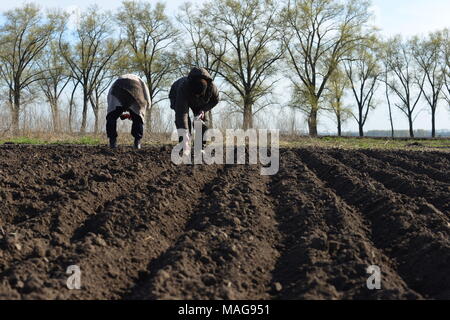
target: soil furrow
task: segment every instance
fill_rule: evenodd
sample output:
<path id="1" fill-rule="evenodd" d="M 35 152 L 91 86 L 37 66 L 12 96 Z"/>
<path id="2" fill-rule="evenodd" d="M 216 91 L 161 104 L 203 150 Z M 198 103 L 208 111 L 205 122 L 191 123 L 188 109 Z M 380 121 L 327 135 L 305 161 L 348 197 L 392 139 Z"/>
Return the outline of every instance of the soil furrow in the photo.
<path id="1" fill-rule="evenodd" d="M 277 238 L 276 222 L 268 189 L 269 179 L 261 178 L 258 166 L 227 166 L 220 176 L 212 183 L 204 196 L 204 200 L 197 209 L 188 225 L 188 229 L 179 239 L 174 246 L 149 264 L 149 276 L 143 283 L 138 285 L 127 298 L 132 299 L 268 299 L 273 286 L 271 282 L 271 273 L 278 255 L 276 248 Z"/>
<path id="2" fill-rule="evenodd" d="M 367 156 L 360 151 L 343 153 L 336 151 L 330 151 L 329 154 L 345 165 L 362 173 L 367 173 L 372 178 L 381 183 L 389 189 L 395 192 L 400 193 L 412 198 L 424 198 L 445 214 L 439 214 L 436 218 L 440 218 L 443 224 L 448 224 L 450 221 L 450 184 L 448 184 L 437 181 L 430 185 L 428 177 L 420 174 L 415 174 L 380 160 Z"/>
<path id="3" fill-rule="evenodd" d="M 407 198 L 394 193 L 369 177 L 344 166 L 324 152 L 303 149 L 298 151 L 299 155 L 316 174 L 328 184 L 341 197 L 348 203 L 358 208 L 371 223 L 372 238 L 376 246 L 380 249 L 397 264 L 397 271 L 411 289 L 428 298 L 449 298 L 450 276 L 446 269 L 450 262 L 449 226 L 439 224 L 432 218 L 439 215 L 435 208 L 424 203 L 411 203 L 411 198 Z"/>
<path id="4" fill-rule="evenodd" d="M 121 194 L 126 190 L 133 189 L 141 180 L 153 178 L 161 172 L 161 162 L 152 155 L 139 154 L 122 156 L 121 152 L 113 152 L 101 149 L 96 152 L 98 156 L 97 161 L 92 161 L 92 165 L 87 170 L 83 162 L 85 158 L 75 151 L 70 151 L 60 166 L 61 170 L 53 172 L 46 176 L 44 172 L 39 172 L 39 180 L 42 176 L 46 177 L 44 181 L 48 181 L 48 177 L 58 182 L 56 186 L 51 186 L 52 190 L 57 189 L 58 194 L 47 198 L 47 210 L 43 210 L 33 213 L 33 217 L 14 224 L 6 224 L 4 229 L 11 239 L 12 247 L 3 254 L 0 278 L 6 280 L 6 285 L 18 288 L 14 295 L 19 297 L 19 292 L 26 295 L 30 290 L 21 288 L 21 283 L 39 283 L 44 286 L 39 275 L 49 276 L 47 287 L 61 287 L 61 283 L 56 278 L 65 278 L 62 262 L 62 257 L 76 250 L 72 237 L 73 232 L 105 204 Z M 148 168 L 153 168 L 140 176 L 135 172 L 137 168 Z M 53 151 L 45 154 L 52 159 L 55 157 L 61 161 L 60 155 Z M 22 160 L 24 166 L 27 167 L 27 159 L 25 156 Z M 142 160 L 136 164 L 136 158 Z"/>
<path id="5" fill-rule="evenodd" d="M 170 160 L 171 146 L 149 146 L 137 151 L 125 146 L 113 151 L 103 146 L 8 146 L 0 146 L 0 299 L 330 299 L 450 299 L 450 238 L 448 156 L 438 152 L 363 150 L 356 151 L 315 148 L 280 150 L 281 171 L 273 177 L 261 176 L 259 166 L 241 165 L 209 166 L 173 165 Z M 81 290 L 68 290 L 66 268 L 75 264 L 81 268 Z M 366 283 L 370 275 L 366 271 L 369 264 L 381 267 L 381 290 L 368 290 Z"/>
<path id="6" fill-rule="evenodd" d="M 83 273 L 83 289 L 79 291 L 69 291 L 57 292 L 48 290 L 43 294 L 47 295 L 54 294 L 59 298 L 68 299 L 117 299 L 136 283 L 142 275 L 149 261 L 169 247 L 183 229 L 187 220 L 192 213 L 193 203 L 197 201 L 196 196 L 208 182 L 216 176 L 217 167 L 210 167 L 195 173 L 192 167 L 174 167 L 166 171 L 156 179 L 151 179 L 145 184 L 129 193 L 124 185 L 123 195 L 106 204 L 100 209 L 98 214 L 87 221 L 74 236 L 72 240 L 73 250 L 65 253 L 56 261 L 59 267 L 66 267 L 70 265 L 78 265 Z M 185 199 L 186 194 L 192 195 L 191 202 L 187 203 Z M 60 268 L 59 277 L 63 278 L 64 269 Z M 183 186 L 189 183 L 189 191 L 183 190 Z"/>
<path id="7" fill-rule="evenodd" d="M 274 273 L 274 279 L 281 284 L 282 291 L 276 296 L 280 299 L 379 299 L 420 298 L 415 292 L 409 289 L 401 278 L 393 269 L 389 260 L 379 249 L 375 248 L 370 239 L 370 227 L 359 212 L 345 203 L 331 190 L 326 187 L 298 158 L 294 152 L 285 152 L 283 156 L 283 163 L 279 174 L 274 178 L 272 189 L 278 203 L 277 210 L 280 229 L 284 239 L 280 258 Z M 370 291 L 366 284 L 368 276 L 366 269 L 373 264 L 381 267 L 385 276 L 383 291 Z"/>
<path id="8" fill-rule="evenodd" d="M 445 157 L 446 153 L 440 152 L 415 152 L 399 150 L 394 153 L 399 156 L 406 161 L 411 161 L 411 160 L 419 162 L 424 165 L 435 169 L 440 170 L 448 171 L 450 167 L 450 160 Z M 432 161 L 429 161 L 431 157 Z"/>
<path id="9" fill-rule="evenodd" d="M 150 182 L 143 191 L 113 201 L 103 209 L 97 219 L 91 220 L 85 227 L 84 234 L 88 231 L 87 235 L 78 240 L 78 246 L 83 253 L 68 258 L 66 263 L 75 263 L 84 269 L 86 274 L 85 287 L 82 297 L 91 299 L 96 298 L 117 299 L 126 294 L 135 284 L 140 282 L 145 273 L 148 263 L 171 246 L 176 239 L 183 231 L 188 220 L 192 214 L 196 204 L 200 199 L 200 195 L 205 187 L 217 174 L 217 166 L 205 167 L 199 169 L 185 166 L 179 167 L 174 166 L 157 179 Z M 108 279 L 108 287 L 102 290 L 98 289 L 104 279 Z M 102 252 L 101 259 L 96 259 L 98 251 Z M 189 201 L 185 200 L 188 195 Z"/>
<path id="10" fill-rule="evenodd" d="M 423 174 L 427 175 L 431 179 L 439 181 L 446 183 L 450 183 L 450 175 L 445 173 L 441 170 L 436 169 L 420 162 L 415 161 L 411 159 L 399 158 L 396 154 L 392 155 L 388 153 L 383 153 L 378 151 L 372 150 L 362 150 L 362 152 L 368 156 L 378 159 L 382 161 L 390 164 L 417 174 Z M 449 170 L 447 167 L 447 171 Z"/>

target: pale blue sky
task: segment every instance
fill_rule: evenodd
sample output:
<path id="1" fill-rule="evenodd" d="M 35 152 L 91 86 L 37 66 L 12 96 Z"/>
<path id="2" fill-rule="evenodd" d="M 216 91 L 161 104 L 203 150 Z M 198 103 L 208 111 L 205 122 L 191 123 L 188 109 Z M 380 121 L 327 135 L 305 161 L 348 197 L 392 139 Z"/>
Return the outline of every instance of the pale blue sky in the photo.
<path id="1" fill-rule="evenodd" d="M 425 33 L 447 27 L 450 27 L 450 23 L 448 17 L 450 10 L 450 0 L 372 0 L 373 8 L 376 15 L 376 23 L 382 30 L 384 34 L 389 35 L 400 33 L 406 35 L 412 35 Z"/>
<path id="2" fill-rule="evenodd" d="M 448 17 L 450 10 L 450 0 L 372 0 L 373 5 L 373 9 L 377 17 L 376 21 L 378 26 L 382 27 L 384 34 L 392 34 L 401 33 L 406 35 L 410 35 L 420 33 L 425 33 L 429 31 L 449 26 Z M 58 7 L 67 9 L 77 7 L 84 8 L 92 4 L 96 4 L 105 9 L 114 9 L 121 5 L 121 0 L 38 0 L 33 2 L 38 3 L 44 7 Z M 2 0 L 0 10 L 7 10 L 28 1 L 6 0 Z M 177 9 L 185 0 L 170 0 L 166 2 L 169 12 Z M 190 0 L 194 3 L 198 3 L 205 0 Z M 158 2 L 154 0 L 149 0 L 149 2 Z"/>
<path id="3" fill-rule="evenodd" d="M 375 23 L 381 30 L 383 35 L 388 36 L 401 33 L 406 36 L 418 34 L 423 34 L 450 26 L 448 15 L 450 11 L 450 0 L 372 0 L 372 9 L 375 14 Z M 116 9 L 122 2 L 118 0 L 42 0 L 40 1 L 33 1 L 44 7 L 59 7 L 68 10 L 78 8 L 82 9 L 92 4 L 96 4 L 105 9 Z M 378 107 L 369 118 L 366 127 L 367 130 L 374 129 L 389 129 L 387 109 L 382 98 Z M 450 129 L 450 114 L 448 106 L 443 102 L 438 111 L 437 122 L 437 129 Z M 424 110 L 418 117 L 415 124 L 416 129 L 430 129 L 430 116 L 425 104 L 423 102 Z M 407 129 L 408 127 L 406 119 L 399 111 L 394 111 L 396 129 Z M 171 0 L 166 2 L 168 15 L 173 15 L 176 10 L 186 0 Z M 1 0 L 0 10 L 3 11 L 15 7 L 26 1 L 8 0 Z M 324 118 L 320 125 L 321 131 L 335 131 L 334 124 L 330 121 Z M 357 130 L 355 122 L 351 120 L 344 128 L 344 130 Z M 191 2 L 198 3 L 205 0 L 191 0 Z M 154 0 L 149 0 L 149 2 L 158 2 Z"/>

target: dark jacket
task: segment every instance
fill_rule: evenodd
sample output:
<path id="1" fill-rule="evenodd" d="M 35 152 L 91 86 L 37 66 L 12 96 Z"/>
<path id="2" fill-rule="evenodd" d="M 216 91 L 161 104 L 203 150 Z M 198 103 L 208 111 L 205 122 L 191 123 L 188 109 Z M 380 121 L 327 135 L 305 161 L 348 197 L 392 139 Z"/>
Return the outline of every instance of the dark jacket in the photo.
<path id="1" fill-rule="evenodd" d="M 193 68 L 187 77 L 179 78 L 171 87 L 169 97 L 171 105 L 171 108 L 175 110 L 175 122 L 178 129 L 189 129 L 189 107 L 196 115 L 202 111 L 206 112 L 209 111 L 219 103 L 219 92 L 210 75 L 204 68 Z M 189 85 L 189 78 L 198 77 L 205 79 L 208 83 L 208 85 L 204 96 L 197 98 L 190 92 Z"/>

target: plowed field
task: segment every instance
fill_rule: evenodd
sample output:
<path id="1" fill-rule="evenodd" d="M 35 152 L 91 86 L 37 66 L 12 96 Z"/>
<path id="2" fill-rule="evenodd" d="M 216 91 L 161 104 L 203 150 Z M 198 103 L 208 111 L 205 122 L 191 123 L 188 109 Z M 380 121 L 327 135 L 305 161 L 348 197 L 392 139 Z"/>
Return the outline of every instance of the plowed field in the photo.
<path id="1" fill-rule="evenodd" d="M 315 148 L 282 149 L 280 153 L 280 172 L 273 176 L 260 176 L 260 167 L 247 165 L 173 165 L 170 160 L 171 147 L 146 147 L 138 152 L 124 146 L 113 152 L 105 147 L 4 145 L 0 147 L 0 299 L 450 299 L 450 154 L 442 152 L 321 149 Z M 80 266 L 82 286 L 80 290 L 68 290 L 66 268 L 72 265 Z M 381 290 L 369 290 L 366 285 L 369 265 L 378 265 L 381 271 Z"/>

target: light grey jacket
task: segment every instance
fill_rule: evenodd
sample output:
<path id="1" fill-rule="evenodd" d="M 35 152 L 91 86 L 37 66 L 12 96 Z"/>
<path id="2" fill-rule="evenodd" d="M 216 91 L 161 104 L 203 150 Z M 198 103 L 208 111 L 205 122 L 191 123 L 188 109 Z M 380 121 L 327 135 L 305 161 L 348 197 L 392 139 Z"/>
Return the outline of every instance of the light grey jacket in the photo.
<path id="1" fill-rule="evenodd" d="M 126 79 L 137 82 L 142 89 L 142 97 L 134 97 L 136 101 L 145 101 L 146 103 L 140 104 L 136 103 L 130 106 L 131 111 L 141 116 L 143 122 L 145 121 L 145 117 L 146 111 L 151 105 L 151 100 L 149 90 L 145 82 L 139 77 L 135 75 L 131 74 L 126 74 L 119 77 L 116 81 Z M 107 114 L 113 111 L 118 107 L 123 107 L 121 103 L 118 98 L 111 94 L 112 89 L 115 83 L 113 83 L 108 93 L 107 99 L 108 105 Z"/>

